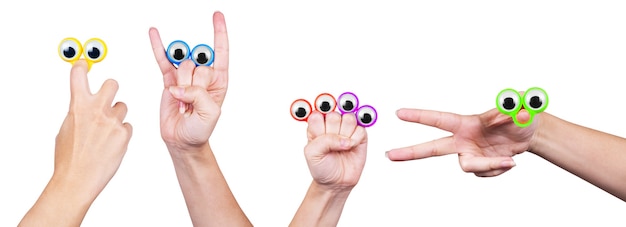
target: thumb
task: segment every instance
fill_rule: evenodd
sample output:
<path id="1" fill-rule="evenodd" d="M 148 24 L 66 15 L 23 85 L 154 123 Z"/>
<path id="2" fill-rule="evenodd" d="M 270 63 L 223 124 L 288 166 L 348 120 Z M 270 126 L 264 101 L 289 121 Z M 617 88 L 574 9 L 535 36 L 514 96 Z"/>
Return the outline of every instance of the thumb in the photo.
<path id="1" fill-rule="evenodd" d="M 200 115 L 213 113 L 217 110 L 219 110 L 219 108 L 215 102 L 211 98 L 207 91 L 197 86 L 184 86 L 186 87 L 178 86 L 170 86 L 168 89 L 172 96 L 176 99 L 184 103 L 189 103 L 193 105 L 193 110 Z"/>
<path id="2" fill-rule="evenodd" d="M 308 158 L 322 157 L 331 152 L 342 151 L 347 151 L 353 146 L 350 138 L 334 134 L 326 134 L 317 137 L 313 140 L 308 143 L 305 147 L 305 156 Z"/>

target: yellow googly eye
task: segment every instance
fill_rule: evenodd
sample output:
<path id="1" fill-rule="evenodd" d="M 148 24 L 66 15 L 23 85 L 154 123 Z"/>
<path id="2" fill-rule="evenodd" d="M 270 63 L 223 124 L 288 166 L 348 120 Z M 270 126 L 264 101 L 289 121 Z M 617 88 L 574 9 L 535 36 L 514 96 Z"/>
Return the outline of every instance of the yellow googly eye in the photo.
<path id="1" fill-rule="evenodd" d="M 58 52 L 61 59 L 67 62 L 73 63 L 74 62 L 79 59 L 82 53 L 83 49 L 80 43 L 77 39 L 73 38 L 64 38 L 60 43 L 58 48 Z"/>
<path id="2" fill-rule="evenodd" d="M 98 38 L 93 38 L 84 43 L 84 50 L 83 54 L 86 59 L 95 63 L 102 61 L 106 56 L 107 52 L 107 48 L 105 42 Z"/>
<path id="3" fill-rule="evenodd" d="M 327 93 L 323 93 L 318 96 L 315 100 L 315 106 L 316 110 L 324 114 L 329 113 L 335 110 L 336 106 L 336 102 L 335 98 L 331 95 Z"/>

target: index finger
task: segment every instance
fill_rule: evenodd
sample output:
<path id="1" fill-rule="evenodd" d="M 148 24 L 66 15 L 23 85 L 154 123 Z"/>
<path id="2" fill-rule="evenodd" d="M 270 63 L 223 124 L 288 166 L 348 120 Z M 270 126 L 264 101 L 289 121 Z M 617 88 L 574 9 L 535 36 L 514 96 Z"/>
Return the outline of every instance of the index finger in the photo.
<path id="1" fill-rule="evenodd" d="M 84 59 L 80 59 L 74 63 L 71 69 L 70 76 L 70 89 L 72 98 L 78 95 L 90 95 L 91 93 L 88 82 L 87 73 L 88 69 L 87 67 L 87 63 Z"/>
<path id="2" fill-rule="evenodd" d="M 164 85 L 165 87 L 176 86 L 175 71 L 176 69 L 171 62 L 167 59 L 166 52 L 162 43 L 159 33 L 157 29 L 152 26 L 149 30 L 149 35 L 153 53 L 161 71 L 163 75 Z"/>
<path id="3" fill-rule="evenodd" d="M 214 45 L 215 59 L 213 64 L 214 68 L 218 75 L 228 76 L 229 58 L 229 44 L 227 30 L 224 16 L 220 11 L 216 11 L 213 16 L 214 38 Z"/>
<path id="4" fill-rule="evenodd" d="M 461 125 L 461 115 L 456 114 L 452 113 L 428 110 L 414 109 L 399 109 L 395 114 L 402 120 L 422 124 L 441 129 L 450 132 L 455 132 L 457 128 Z"/>

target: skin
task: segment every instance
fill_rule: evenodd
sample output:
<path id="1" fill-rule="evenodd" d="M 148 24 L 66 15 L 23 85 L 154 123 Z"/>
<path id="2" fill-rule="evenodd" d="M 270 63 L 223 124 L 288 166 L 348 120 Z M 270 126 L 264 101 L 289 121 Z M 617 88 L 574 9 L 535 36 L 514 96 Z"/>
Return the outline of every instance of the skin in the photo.
<path id="1" fill-rule="evenodd" d="M 471 172 L 478 176 L 485 177 L 497 176 L 516 166 L 512 157 L 526 151 L 533 153 L 600 188 L 626 202 L 626 164 L 626 149 L 626 139 L 572 123 L 559 118 L 545 112 L 537 114 L 530 126 L 523 128 L 516 126 L 510 117 L 499 113 L 497 109 L 492 109 L 484 113 L 476 115 L 462 115 L 451 113 L 428 110 L 414 109 L 401 109 L 397 111 L 398 119 L 430 126 L 451 132 L 454 135 L 411 146 L 393 149 L 385 153 L 391 161 L 405 161 L 452 154 L 457 154 L 461 168 L 466 172 Z M 517 117 L 527 122 L 529 115 L 525 110 L 521 110 Z"/>
<path id="2" fill-rule="evenodd" d="M 367 134 L 365 128 L 357 125 L 355 114 L 346 114 L 342 115 L 336 112 L 332 112 L 324 115 L 316 111 L 309 116 L 307 132 L 308 142 L 304 149 L 305 157 L 313 179 L 304 199 L 289 226 L 336 226 L 338 222 L 345 204 L 350 193 L 359 181 L 366 161 L 367 145 Z"/>
<path id="3" fill-rule="evenodd" d="M 161 100 L 160 117 L 161 136 L 172 158 L 177 176 L 192 222 L 194 226 L 253 226 L 250 222 L 235 199 L 220 169 L 211 148 L 209 139 L 215 127 L 221 112 L 221 107 L 227 91 L 228 83 L 229 48 L 227 31 L 224 16 L 221 12 L 215 12 L 213 16 L 215 61 L 212 66 L 196 66 L 190 59 L 181 63 L 178 68 L 168 61 L 164 47 L 157 29 L 150 28 L 149 35 L 155 58 L 163 75 L 164 87 Z"/>
<path id="4" fill-rule="evenodd" d="M 69 111 L 56 138 L 54 173 L 41 195 L 33 206 L 22 219 L 18 226 L 79 226 L 92 203 L 116 173 L 127 150 L 128 144 L 132 134 L 132 125 L 123 122 L 127 112 L 127 106 L 122 102 L 112 103 L 118 88 L 117 81 L 110 79 L 104 82 L 100 90 L 95 95 L 90 92 L 87 76 L 88 66 L 86 60 L 78 60 L 71 69 L 70 78 L 71 97 Z"/>

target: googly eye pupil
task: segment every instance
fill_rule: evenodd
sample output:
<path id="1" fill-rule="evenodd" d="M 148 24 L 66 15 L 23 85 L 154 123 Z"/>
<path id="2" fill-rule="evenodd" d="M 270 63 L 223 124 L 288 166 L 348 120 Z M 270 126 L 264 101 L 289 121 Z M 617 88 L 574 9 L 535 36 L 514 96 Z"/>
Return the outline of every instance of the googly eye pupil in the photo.
<path id="1" fill-rule="evenodd" d="M 541 107 L 543 103 L 539 96 L 533 96 L 532 98 L 531 96 L 530 102 L 531 103 L 529 103 L 531 107 L 537 109 L 535 108 L 539 108 Z"/>
<path id="2" fill-rule="evenodd" d="M 320 106 L 320 110 L 325 111 L 323 112 L 330 111 L 331 107 L 329 102 L 325 101 L 323 102 L 322 102 Z"/>
<path id="3" fill-rule="evenodd" d="M 307 110 L 305 108 L 301 107 L 299 107 L 295 113 L 295 114 L 298 118 L 302 118 L 306 116 L 307 114 Z"/>
<path id="4" fill-rule="evenodd" d="M 209 60 L 206 55 L 206 53 L 201 53 L 197 55 L 199 56 L 198 57 L 197 59 L 198 63 L 202 64 L 206 64 Z"/>
<path id="5" fill-rule="evenodd" d="M 183 60 L 185 56 L 185 54 L 184 54 L 182 49 L 176 49 L 174 52 L 174 56 L 173 54 L 174 59 L 179 60 Z"/>
<path id="6" fill-rule="evenodd" d="M 516 105 L 514 99 L 510 97 L 506 97 L 508 98 L 505 98 L 503 104 L 502 103 L 503 108 L 507 109 L 505 110 L 510 110 L 514 109 Z"/>
<path id="7" fill-rule="evenodd" d="M 364 115 L 360 117 L 360 121 L 365 124 L 367 124 L 371 123 L 373 119 L 371 115 L 372 114 L 366 113 L 364 114 L 362 114 Z"/>
<path id="8" fill-rule="evenodd" d="M 352 110 L 354 107 L 354 103 L 351 101 L 349 100 L 345 102 L 342 106 L 343 109 L 346 110 Z"/>
<path id="9" fill-rule="evenodd" d="M 93 59 L 95 59 L 99 58 L 101 53 L 99 49 L 95 47 L 91 48 L 93 49 L 87 51 L 88 56 Z"/>
<path id="10" fill-rule="evenodd" d="M 76 50 L 72 47 L 66 47 L 68 48 L 63 49 L 63 53 L 64 57 L 69 58 L 73 58 L 76 54 Z"/>

